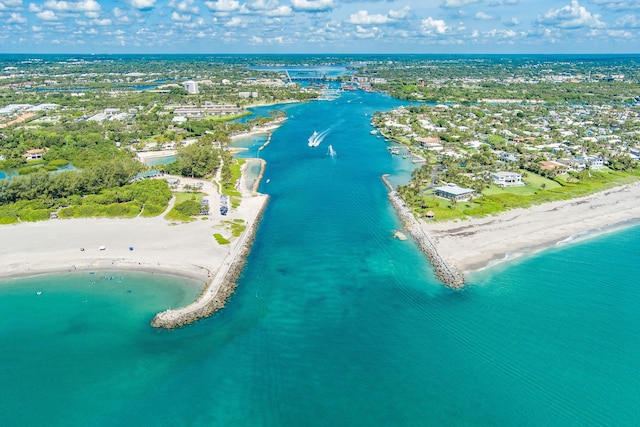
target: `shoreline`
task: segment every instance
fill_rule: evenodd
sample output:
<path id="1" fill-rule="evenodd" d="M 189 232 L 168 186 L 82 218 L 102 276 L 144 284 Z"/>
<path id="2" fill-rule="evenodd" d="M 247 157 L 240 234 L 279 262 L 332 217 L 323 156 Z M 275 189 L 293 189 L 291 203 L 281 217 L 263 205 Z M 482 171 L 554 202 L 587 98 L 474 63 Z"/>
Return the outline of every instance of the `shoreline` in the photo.
<path id="1" fill-rule="evenodd" d="M 237 281 L 243 269 L 250 251 L 260 222 L 267 205 L 268 196 L 263 196 L 265 199 L 259 211 L 240 237 L 233 245 L 234 246 L 227 255 L 224 260 L 221 268 L 211 279 L 207 281 L 203 290 L 194 302 L 181 308 L 165 310 L 156 314 L 150 323 L 154 328 L 173 329 L 188 325 L 208 316 L 225 307 L 227 299 L 234 293 L 237 286 Z"/>
<path id="2" fill-rule="evenodd" d="M 211 215 L 186 223 L 164 220 L 164 213 L 156 217 L 141 217 L 126 219 L 102 218 L 54 219 L 45 221 L 0 225 L 0 280 L 7 280 L 52 274 L 127 271 L 174 276 L 200 282 L 204 293 L 213 280 L 224 281 L 227 287 L 216 289 L 215 295 L 224 301 L 230 296 L 253 243 L 254 234 L 270 196 L 243 190 L 241 203 L 224 217 L 216 210 L 221 197 L 212 181 L 203 181 L 203 190 L 214 209 Z M 230 236 L 229 223 L 241 219 L 247 227 L 239 237 L 229 238 L 231 244 L 219 245 L 213 236 L 217 233 Z M 237 276 L 227 275 L 230 270 L 236 271 Z M 232 260 L 234 269 L 229 268 Z"/>
<path id="3" fill-rule="evenodd" d="M 483 270 L 514 259 L 577 240 L 587 239 L 608 231 L 637 225 L 640 218 L 640 206 L 637 202 L 640 198 L 640 182 L 613 188 L 582 197 L 509 210 L 498 215 L 456 221 L 440 222 L 420 219 L 421 228 L 431 236 L 441 255 L 450 263 L 466 274 L 474 271 Z"/>
<path id="4" fill-rule="evenodd" d="M 388 197 L 405 228 L 417 243 L 420 249 L 430 262 L 433 267 L 436 276 L 446 287 L 456 290 L 463 288 L 465 284 L 465 277 L 450 263 L 439 254 L 437 247 L 410 210 L 406 205 L 398 193 L 393 188 L 387 178 L 388 174 L 381 177 L 388 190 Z M 396 230 L 395 235 L 399 234 Z"/>

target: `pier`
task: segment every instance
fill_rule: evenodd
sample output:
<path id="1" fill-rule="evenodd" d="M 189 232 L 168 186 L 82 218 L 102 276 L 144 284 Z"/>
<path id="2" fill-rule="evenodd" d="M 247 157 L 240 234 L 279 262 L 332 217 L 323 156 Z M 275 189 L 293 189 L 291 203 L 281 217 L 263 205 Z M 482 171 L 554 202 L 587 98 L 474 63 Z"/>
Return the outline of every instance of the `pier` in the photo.
<path id="1" fill-rule="evenodd" d="M 465 283 L 465 279 L 463 275 L 457 271 L 454 267 L 449 265 L 438 253 L 436 247 L 428 236 L 424 231 L 409 208 L 405 204 L 397 192 L 393 188 L 386 177 L 389 175 L 383 175 L 382 179 L 384 183 L 389 190 L 388 196 L 394 208 L 403 222 L 406 229 L 416 241 L 421 250 L 426 256 L 434 267 L 434 271 L 438 279 L 442 281 L 444 285 L 452 289 L 459 289 L 463 287 Z"/>
<path id="2" fill-rule="evenodd" d="M 198 320 L 209 316 L 224 307 L 227 300 L 234 292 L 237 285 L 237 280 L 241 273 L 253 243 L 257 229 L 267 204 L 269 196 L 264 195 L 263 205 L 253 220 L 249 222 L 248 226 L 240 237 L 233 245 L 217 273 L 207 282 L 203 291 L 195 302 L 179 309 L 169 309 L 155 315 L 151 322 L 152 326 L 157 328 L 174 329 L 190 324 Z"/>

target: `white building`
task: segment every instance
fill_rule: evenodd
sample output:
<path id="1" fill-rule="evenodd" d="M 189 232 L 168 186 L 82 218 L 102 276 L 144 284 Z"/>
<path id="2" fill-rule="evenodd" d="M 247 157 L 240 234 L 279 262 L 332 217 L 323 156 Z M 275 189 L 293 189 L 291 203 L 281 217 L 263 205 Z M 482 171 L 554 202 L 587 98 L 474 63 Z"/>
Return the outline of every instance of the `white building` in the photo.
<path id="1" fill-rule="evenodd" d="M 454 199 L 460 201 L 467 200 L 475 195 L 475 191 L 472 189 L 460 187 L 453 183 L 449 183 L 444 186 L 434 188 L 434 193 L 436 196 L 451 200 Z"/>
<path id="2" fill-rule="evenodd" d="M 199 94 L 198 83 L 194 81 L 187 81 L 183 83 L 183 85 L 184 89 L 190 94 Z"/>
<path id="3" fill-rule="evenodd" d="M 575 159 L 576 167 L 579 169 L 585 169 L 589 164 L 590 169 L 602 169 L 604 166 L 604 158 L 597 156 L 577 156 Z"/>
<path id="4" fill-rule="evenodd" d="M 495 184 L 502 187 L 521 186 L 526 185 L 522 180 L 521 174 L 513 172 L 496 172 L 491 174 L 492 179 Z"/>

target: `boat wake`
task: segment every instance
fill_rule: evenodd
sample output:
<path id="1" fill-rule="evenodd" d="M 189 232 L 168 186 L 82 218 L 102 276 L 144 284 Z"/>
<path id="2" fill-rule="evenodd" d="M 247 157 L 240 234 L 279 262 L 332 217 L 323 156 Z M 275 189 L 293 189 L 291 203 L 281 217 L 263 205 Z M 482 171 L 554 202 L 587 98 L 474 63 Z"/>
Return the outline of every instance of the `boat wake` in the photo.
<path id="1" fill-rule="evenodd" d="M 328 154 L 331 158 L 335 158 L 337 153 L 336 152 L 333 148 L 331 144 L 328 147 Z"/>
<path id="2" fill-rule="evenodd" d="M 314 131 L 312 135 L 308 138 L 308 146 L 311 147 L 316 147 L 320 145 L 320 144 L 328 134 L 329 133 L 331 129 L 330 128 L 320 133 L 316 131 Z"/>

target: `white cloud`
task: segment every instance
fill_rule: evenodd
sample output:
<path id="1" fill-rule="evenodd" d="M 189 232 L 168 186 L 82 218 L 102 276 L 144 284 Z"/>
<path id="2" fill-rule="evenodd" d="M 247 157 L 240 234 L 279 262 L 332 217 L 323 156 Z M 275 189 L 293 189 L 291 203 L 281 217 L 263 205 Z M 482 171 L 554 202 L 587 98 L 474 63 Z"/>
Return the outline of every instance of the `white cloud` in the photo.
<path id="1" fill-rule="evenodd" d="M 491 7 L 507 5 L 514 5 L 519 3 L 519 0 L 492 0 L 487 2 L 487 5 Z"/>
<path id="2" fill-rule="evenodd" d="M 155 6 L 156 0 L 129 0 L 130 5 L 134 8 L 143 11 L 147 11 L 153 9 Z"/>
<path id="3" fill-rule="evenodd" d="M 29 6 L 29 12 L 37 13 L 42 11 L 42 9 L 37 5 L 33 3 L 30 3 Z"/>
<path id="4" fill-rule="evenodd" d="M 245 26 L 245 25 L 242 19 L 238 17 L 234 17 L 224 24 L 225 27 L 241 27 Z"/>
<path id="5" fill-rule="evenodd" d="M 314 12 L 318 12 L 329 11 L 335 7 L 333 0 L 291 0 L 292 8 L 297 11 Z"/>
<path id="6" fill-rule="evenodd" d="M 377 27 L 365 28 L 362 27 L 358 25 L 356 28 L 355 36 L 361 39 L 366 39 L 375 38 L 377 33 L 380 31 Z"/>
<path id="7" fill-rule="evenodd" d="M 509 39 L 514 38 L 519 34 L 512 30 L 497 29 L 493 29 L 483 33 L 487 36 L 492 39 L 502 38 L 505 39 Z"/>
<path id="8" fill-rule="evenodd" d="M 43 9 L 48 9 L 59 12 L 97 12 L 101 10 L 101 5 L 94 0 L 83 0 L 75 2 L 73 1 L 65 1 L 63 0 L 59 1 L 51 0 L 47 0 L 43 5 Z"/>
<path id="9" fill-rule="evenodd" d="M 592 14 L 579 4 L 578 0 L 571 0 L 571 4 L 557 9 L 551 9 L 543 15 L 538 17 L 538 23 L 546 25 L 550 25 L 565 29 L 592 28 L 603 28 L 607 25 L 600 20 L 600 14 Z"/>
<path id="10" fill-rule="evenodd" d="M 113 14 L 116 19 L 118 22 L 126 24 L 131 22 L 131 19 L 126 12 L 122 11 L 121 9 L 117 7 L 113 9 Z"/>
<path id="11" fill-rule="evenodd" d="M 7 7 L 10 8 L 17 8 L 22 6 L 22 0 L 3 0 L 2 3 L 3 4 Z"/>
<path id="12" fill-rule="evenodd" d="M 357 25 L 385 24 L 391 22 L 391 20 L 388 16 L 380 14 L 370 15 L 367 10 L 361 10 L 356 13 L 351 15 L 349 19 L 349 23 Z"/>
<path id="13" fill-rule="evenodd" d="M 194 0 L 185 0 L 178 2 L 171 0 L 168 4 L 168 6 L 173 8 L 182 13 L 199 14 L 199 7 L 194 5 Z"/>
<path id="14" fill-rule="evenodd" d="M 475 3 L 476 3 L 480 0 L 445 0 L 441 7 L 446 8 L 458 8 L 466 6 Z"/>
<path id="15" fill-rule="evenodd" d="M 48 10 L 43 10 L 45 11 L 38 12 L 36 15 L 38 18 L 44 21 L 54 21 L 58 20 L 58 18 L 54 11 Z"/>
<path id="16" fill-rule="evenodd" d="M 190 14 L 181 14 L 175 11 L 173 11 L 171 15 L 171 19 L 174 21 L 179 22 L 188 22 L 192 19 Z"/>
<path id="17" fill-rule="evenodd" d="M 205 6 L 213 12 L 230 12 L 238 10 L 240 7 L 239 1 L 235 0 L 219 0 L 217 1 L 205 1 Z"/>
<path id="18" fill-rule="evenodd" d="M 91 22 L 94 24 L 100 26 L 108 26 L 112 24 L 112 23 L 111 19 L 106 18 L 104 19 L 95 19 Z"/>
<path id="19" fill-rule="evenodd" d="M 278 0 L 250 0 L 243 4 L 243 6 L 252 11 L 262 11 L 274 9 L 278 6 Z"/>
<path id="20" fill-rule="evenodd" d="M 514 17 L 504 23 L 504 25 L 509 26 L 516 26 L 521 24 L 521 22 L 518 18 Z"/>
<path id="21" fill-rule="evenodd" d="M 633 34 L 630 31 L 626 30 L 607 30 L 606 32 L 608 36 L 616 38 L 627 39 L 633 38 Z"/>
<path id="22" fill-rule="evenodd" d="M 640 9 L 640 0 L 592 0 L 592 3 L 603 5 L 606 9 L 615 11 L 626 10 Z"/>
<path id="23" fill-rule="evenodd" d="M 282 17 L 291 16 L 293 15 L 293 11 L 291 7 L 287 6 L 280 6 L 276 8 L 271 10 L 264 13 L 266 16 L 273 17 Z"/>
<path id="24" fill-rule="evenodd" d="M 475 19 L 478 20 L 492 20 L 496 19 L 495 16 L 491 15 L 481 11 L 480 11 L 475 14 Z"/>
<path id="25" fill-rule="evenodd" d="M 449 31 L 450 27 L 446 24 L 444 20 L 439 20 L 431 18 L 433 17 L 429 17 L 422 20 L 421 23 L 421 30 L 422 34 L 431 36 L 434 35 L 442 35 Z"/>
<path id="26" fill-rule="evenodd" d="M 13 12 L 14 13 L 10 13 L 10 16 L 6 23 L 11 24 L 23 24 L 27 23 L 27 19 L 24 17 L 19 13 Z"/>
<path id="27" fill-rule="evenodd" d="M 626 15 L 619 18 L 615 21 L 615 26 L 619 28 L 627 28 L 625 29 L 634 28 L 640 28 L 640 21 L 635 15 L 629 14 L 631 15 Z"/>
<path id="28" fill-rule="evenodd" d="M 406 18 L 410 11 L 410 6 L 405 6 L 403 9 L 394 11 L 395 10 L 389 10 L 388 15 L 390 18 L 395 19 L 402 19 Z"/>
<path id="29" fill-rule="evenodd" d="M 262 44 L 263 42 L 263 38 L 258 36 L 255 36 L 255 35 L 251 37 L 251 42 L 255 44 Z"/>

